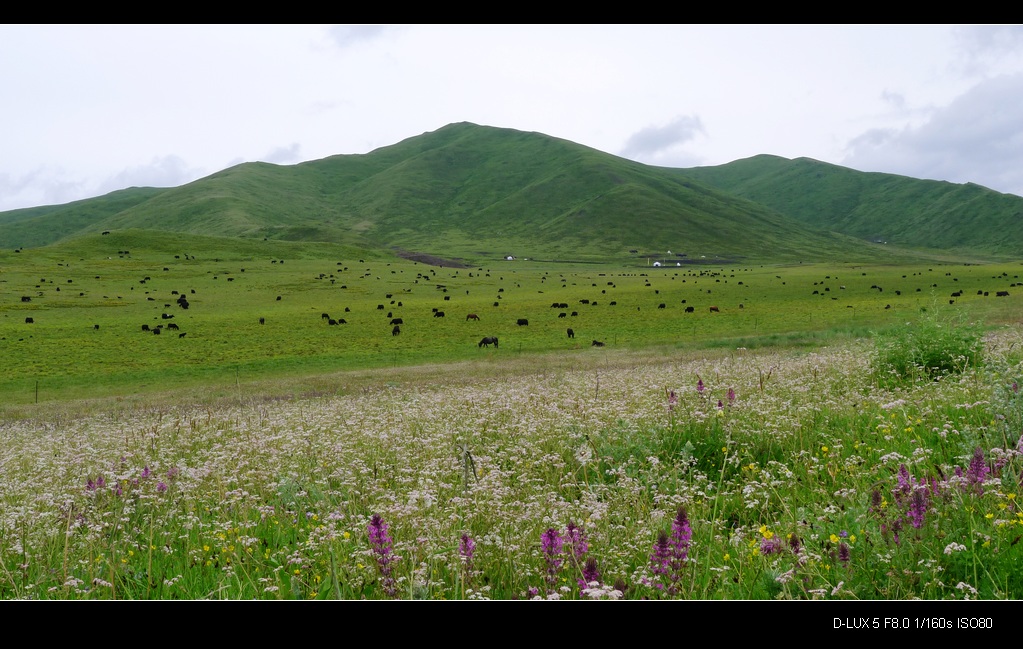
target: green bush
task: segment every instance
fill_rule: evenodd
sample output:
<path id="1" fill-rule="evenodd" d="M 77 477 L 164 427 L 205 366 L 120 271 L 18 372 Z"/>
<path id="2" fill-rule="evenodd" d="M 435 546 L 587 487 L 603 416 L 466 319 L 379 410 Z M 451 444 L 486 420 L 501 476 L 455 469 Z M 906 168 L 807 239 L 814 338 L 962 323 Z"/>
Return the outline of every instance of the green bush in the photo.
<path id="1" fill-rule="evenodd" d="M 887 387 L 924 380 L 934 380 L 946 375 L 962 373 L 968 368 L 981 366 L 982 362 L 983 332 L 977 324 L 965 322 L 961 316 L 942 312 L 936 309 L 923 309 L 921 315 L 916 321 L 897 326 L 876 335 L 877 352 L 873 362 L 874 374 L 880 385 Z"/>

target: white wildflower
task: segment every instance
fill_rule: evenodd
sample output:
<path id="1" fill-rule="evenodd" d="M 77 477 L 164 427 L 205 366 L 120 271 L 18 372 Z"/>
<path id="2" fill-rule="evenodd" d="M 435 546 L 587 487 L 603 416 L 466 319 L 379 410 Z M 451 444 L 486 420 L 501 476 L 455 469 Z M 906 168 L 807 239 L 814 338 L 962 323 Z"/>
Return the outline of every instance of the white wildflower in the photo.
<path id="1" fill-rule="evenodd" d="M 952 542 L 947 545 L 944 549 L 944 554 L 950 555 L 954 552 L 960 552 L 966 550 L 966 546 L 965 545 Z"/>

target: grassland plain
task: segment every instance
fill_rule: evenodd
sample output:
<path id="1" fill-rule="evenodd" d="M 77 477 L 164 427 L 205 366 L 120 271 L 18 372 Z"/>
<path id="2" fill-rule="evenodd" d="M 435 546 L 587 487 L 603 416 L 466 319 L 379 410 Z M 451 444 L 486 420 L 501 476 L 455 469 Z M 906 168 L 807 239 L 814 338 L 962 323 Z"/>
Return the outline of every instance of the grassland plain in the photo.
<path id="1" fill-rule="evenodd" d="M 553 352 L 588 353 L 594 340 L 619 348 L 753 347 L 776 344 L 810 344 L 836 336 L 860 337 L 945 303 L 970 317 L 991 324 L 1017 321 L 1023 289 L 1017 290 L 1021 264 L 923 260 L 917 265 L 808 264 L 750 265 L 700 262 L 657 267 L 642 259 L 611 260 L 606 265 L 505 259 L 459 268 L 432 265 L 325 244 L 268 242 L 126 231 L 86 237 L 53 247 L 0 252 L 0 391 L 5 407 L 57 400 L 150 394 L 172 389 L 236 390 L 241 382 L 373 368 L 487 359 L 499 364 L 512 355 Z M 499 347 L 482 349 L 477 345 L 485 335 L 499 338 Z"/>
<path id="2" fill-rule="evenodd" d="M 84 409 L 77 404 L 51 404 L 46 412 L 0 423 L 0 599 L 383 599 L 1014 600 L 1023 593 L 1023 515 L 1017 503 L 1023 467 L 1023 406 L 1019 392 L 1023 330 L 1016 326 L 991 329 L 984 340 L 985 363 L 939 380 L 909 381 L 894 389 L 881 389 L 874 378 L 874 346 L 864 338 L 804 349 L 633 350 L 607 347 L 588 355 L 517 355 L 496 368 L 489 361 L 365 370 L 349 383 L 349 392 L 289 397 L 253 392 L 212 403 L 169 401 Z"/>
<path id="3" fill-rule="evenodd" d="M 587 264 L 514 260 L 457 268 L 361 254 L 338 246 L 210 239 L 182 248 L 180 239 L 112 233 L 44 249 L 0 252 L 0 343 L 4 345 L 0 431 L 0 599 L 632 599 L 1013 600 L 1023 593 L 1018 495 L 1023 468 L 1018 264 L 928 260 L 903 266 L 685 264 L 656 267 L 639 261 Z M 983 361 L 934 380 L 878 381 L 874 335 L 928 314 L 984 327 Z M 498 336 L 499 346 L 480 348 L 482 336 Z"/>

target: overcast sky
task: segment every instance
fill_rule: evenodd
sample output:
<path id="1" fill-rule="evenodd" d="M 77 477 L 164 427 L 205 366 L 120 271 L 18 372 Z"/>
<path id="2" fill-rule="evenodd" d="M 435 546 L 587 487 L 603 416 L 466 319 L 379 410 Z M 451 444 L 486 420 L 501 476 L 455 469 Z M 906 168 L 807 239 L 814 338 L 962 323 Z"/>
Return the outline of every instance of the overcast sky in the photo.
<path id="1" fill-rule="evenodd" d="M 175 187 L 245 161 L 291 164 L 341 154 L 365 153 L 458 121 L 543 133 L 648 164 L 679 167 L 718 165 L 759 154 L 810 158 L 862 170 L 980 185 L 1023 196 L 1023 27 L 966 25 L 681 25 L 387 25 L 181 25 L 1 25 L 0 38 L 0 211 L 68 202 L 132 186 Z"/>

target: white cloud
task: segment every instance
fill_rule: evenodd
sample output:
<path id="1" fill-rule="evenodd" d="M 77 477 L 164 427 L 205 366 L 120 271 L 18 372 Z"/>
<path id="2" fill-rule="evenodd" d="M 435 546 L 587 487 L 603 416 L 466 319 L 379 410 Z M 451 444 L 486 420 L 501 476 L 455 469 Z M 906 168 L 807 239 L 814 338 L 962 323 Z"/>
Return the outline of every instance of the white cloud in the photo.
<path id="1" fill-rule="evenodd" d="M 665 160 L 687 158 L 681 146 L 691 141 L 698 135 L 706 133 L 698 116 L 680 116 L 663 126 L 647 126 L 629 137 L 621 153 L 623 157 L 653 164 L 664 164 Z"/>
<path id="2" fill-rule="evenodd" d="M 841 164 L 860 170 L 882 171 L 919 178 L 942 179 L 957 183 L 974 182 L 1002 192 L 1023 195 L 1023 74 L 1001 76 L 981 82 L 943 108 L 936 109 L 922 125 L 901 128 L 871 129 L 850 141 L 847 154 Z"/>
<path id="3" fill-rule="evenodd" d="M 1015 154 L 1018 74 L 1023 73 L 1023 26 L 877 25 L 263 25 L 0 25 L 0 143 L 0 210 L 76 200 L 131 185 L 174 186 L 248 160 L 289 164 L 341 154 L 365 153 L 458 121 L 538 132 L 650 164 L 681 167 L 722 164 L 761 153 L 811 158 L 861 169 L 976 183 L 1004 191 L 1020 191 L 1014 168 L 1023 168 Z"/>
<path id="4" fill-rule="evenodd" d="M 149 164 L 125 169 L 100 183 L 98 189 L 101 194 L 128 187 L 176 187 L 201 177 L 202 171 L 189 168 L 185 161 L 176 155 L 169 155 L 160 157 L 154 157 Z"/>
<path id="5" fill-rule="evenodd" d="M 301 155 L 301 146 L 297 143 L 293 143 L 286 147 L 280 147 L 276 148 L 262 158 L 263 161 L 278 164 L 286 164 L 298 162 L 302 160 Z"/>
<path id="6" fill-rule="evenodd" d="M 0 212 L 29 206 L 62 204 L 80 199 L 85 195 L 92 195 L 81 180 L 70 180 L 62 169 L 48 167 L 39 167 L 17 178 L 9 174 L 0 174 Z"/>
<path id="7" fill-rule="evenodd" d="M 335 25 L 329 28 L 328 34 L 337 46 L 345 49 L 361 42 L 371 41 L 386 33 L 388 27 L 381 25 Z"/>
<path id="8" fill-rule="evenodd" d="M 1001 62 L 1014 59 L 1018 62 L 1023 55 L 1023 25 L 968 25 L 953 28 L 952 33 L 957 48 L 961 55 L 956 60 L 963 73 L 970 75 L 979 75 L 987 73 Z"/>

